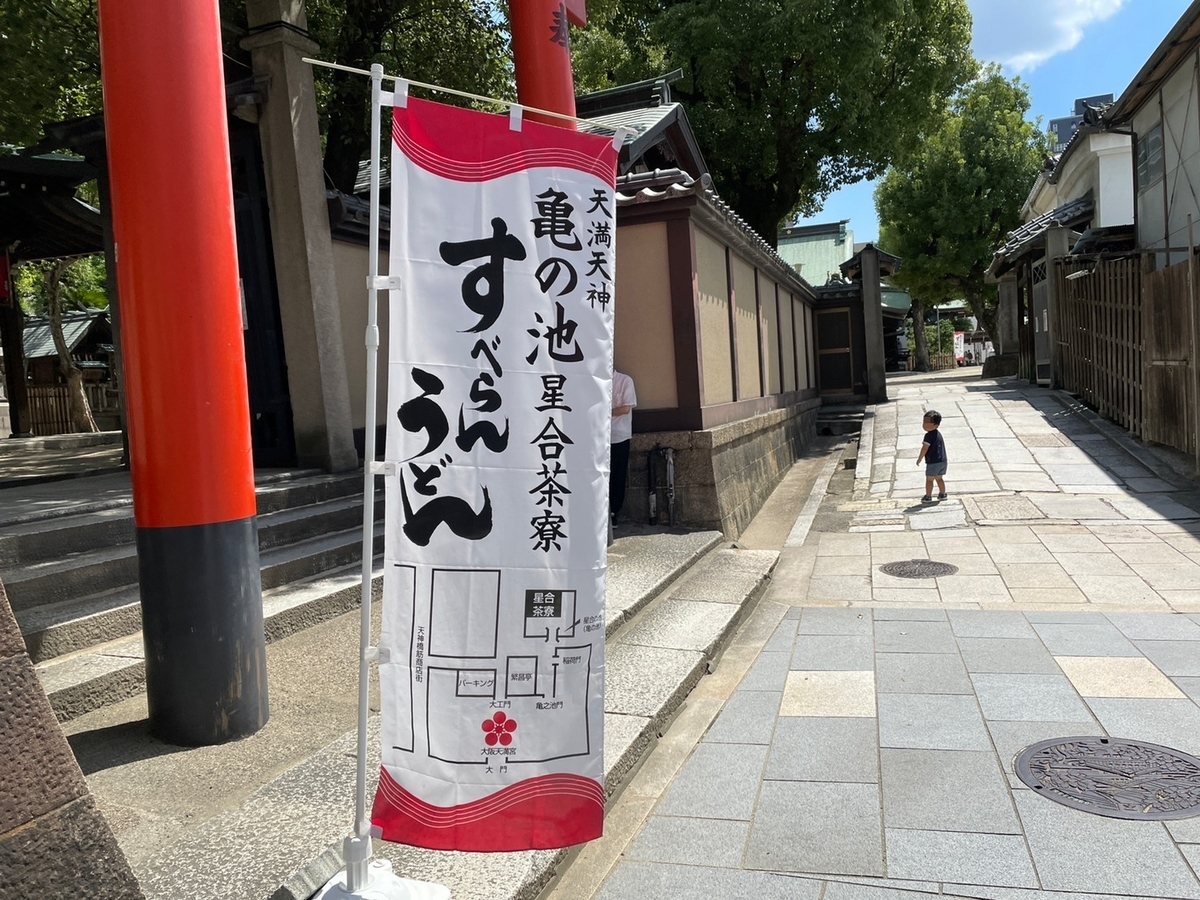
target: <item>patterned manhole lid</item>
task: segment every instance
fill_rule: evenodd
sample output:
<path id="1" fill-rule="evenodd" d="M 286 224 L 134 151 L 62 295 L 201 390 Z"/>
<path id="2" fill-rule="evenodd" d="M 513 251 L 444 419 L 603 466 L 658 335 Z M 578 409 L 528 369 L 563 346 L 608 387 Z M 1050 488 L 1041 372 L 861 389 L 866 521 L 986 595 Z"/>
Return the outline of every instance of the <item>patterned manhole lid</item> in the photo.
<path id="1" fill-rule="evenodd" d="M 924 559 L 911 560 L 894 562 L 882 565 L 879 569 L 885 574 L 901 578 L 920 579 L 934 578 L 953 574 L 957 572 L 958 568 L 951 564 Z"/>
<path id="2" fill-rule="evenodd" d="M 1098 737 L 1071 737 L 1043 741 L 1032 745 L 1020 753 L 1015 762 L 1016 775 L 1027 785 L 1043 796 L 1069 807 L 1109 817 L 1143 820 L 1167 820 L 1200 816 L 1200 759 L 1170 748 L 1150 743 Z"/>

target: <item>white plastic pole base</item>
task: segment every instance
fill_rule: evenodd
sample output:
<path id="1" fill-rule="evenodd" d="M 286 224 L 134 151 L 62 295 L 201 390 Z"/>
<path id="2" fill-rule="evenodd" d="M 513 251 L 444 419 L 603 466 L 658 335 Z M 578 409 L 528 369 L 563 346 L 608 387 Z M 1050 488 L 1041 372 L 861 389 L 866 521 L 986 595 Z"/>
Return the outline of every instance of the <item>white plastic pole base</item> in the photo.
<path id="1" fill-rule="evenodd" d="M 347 872 L 343 870 L 333 877 L 315 896 L 315 900 L 390 900 L 450 900 L 450 890 L 441 885 L 401 878 L 393 873 L 391 864 L 388 860 L 374 859 L 369 864 L 366 885 L 355 892 L 346 888 Z"/>

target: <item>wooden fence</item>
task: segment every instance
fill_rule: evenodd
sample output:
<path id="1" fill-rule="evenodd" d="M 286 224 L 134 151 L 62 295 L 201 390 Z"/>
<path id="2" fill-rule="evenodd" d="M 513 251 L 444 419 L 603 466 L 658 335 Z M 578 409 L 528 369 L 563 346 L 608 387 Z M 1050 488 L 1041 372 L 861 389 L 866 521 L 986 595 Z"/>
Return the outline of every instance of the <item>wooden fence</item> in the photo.
<path id="1" fill-rule="evenodd" d="M 1144 312 L 1138 259 L 1121 259 L 1082 263 L 1059 259 L 1054 262 L 1058 302 L 1053 324 L 1056 355 L 1055 371 L 1062 387 L 1105 416 L 1135 434 L 1142 434 L 1144 425 L 1143 348 Z M 1072 278 L 1067 276 L 1080 272 L 1085 274 Z"/>
<path id="2" fill-rule="evenodd" d="M 1197 404 L 1192 353 L 1194 338 L 1190 307 L 1193 302 L 1188 263 L 1183 263 L 1142 276 L 1144 347 L 1144 422 L 1142 435 L 1145 439 L 1170 446 L 1189 453 L 1195 453 Z"/>
<path id="3" fill-rule="evenodd" d="M 34 436 L 43 436 L 74 433 L 71 417 L 66 385 L 47 386 L 28 386 L 31 425 Z M 116 391 L 108 385 L 85 382 L 84 386 L 93 414 L 116 411 Z"/>

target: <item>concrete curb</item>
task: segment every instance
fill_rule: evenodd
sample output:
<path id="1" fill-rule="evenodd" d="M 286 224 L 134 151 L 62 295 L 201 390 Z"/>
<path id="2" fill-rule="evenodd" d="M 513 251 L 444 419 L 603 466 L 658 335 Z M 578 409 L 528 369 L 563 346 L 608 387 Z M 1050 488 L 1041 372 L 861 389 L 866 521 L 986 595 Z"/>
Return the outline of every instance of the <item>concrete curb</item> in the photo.
<path id="1" fill-rule="evenodd" d="M 846 442 L 839 442 L 830 452 L 829 457 L 816 478 L 811 492 L 784 543 L 784 548 L 794 548 L 803 545 L 813 524 L 826 495 L 829 483 L 839 466 L 846 446 Z M 863 451 L 860 441 L 860 458 Z M 856 482 L 858 477 L 856 469 Z"/>
<path id="2" fill-rule="evenodd" d="M 1139 442 L 1124 429 L 1104 418 L 1086 406 L 1076 397 L 1064 390 L 1053 391 L 1072 412 L 1084 419 L 1092 428 L 1112 441 L 1151 469 L 1155 476 L 1172 483 L 1182 478 L 1185 487 L 1195 483 L 1196 477 L 1194 472 L 1182 466 L 1181 462 L 1156 451 L 1155 447 Z"/>
<path id="3" fill-rule="evenodd" d="M 874 448 L 874 433 L 877 405 L 868 405 L 865 409 L 859 439 L 859 448 L 855 471 L 854 494 L 856 499 L 861 491 L 864 496 L 869 495 L 870 491 Z"/>

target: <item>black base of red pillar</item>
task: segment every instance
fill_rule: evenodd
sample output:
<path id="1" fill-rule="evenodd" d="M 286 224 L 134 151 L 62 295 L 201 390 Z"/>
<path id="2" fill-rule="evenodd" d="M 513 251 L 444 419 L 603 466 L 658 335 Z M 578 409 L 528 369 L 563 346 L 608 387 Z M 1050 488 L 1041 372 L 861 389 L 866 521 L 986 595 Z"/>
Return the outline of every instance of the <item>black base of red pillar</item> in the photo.
<path id="1" fill-rule="evenodd" d="M 137 537 L 150 728 L 153 735 L 172 744 L 195 746 L 219 744 L 255 733 L 268 721 L 269 713 L 256 517 L 228 522 L 173 528 L 138 528 Z"/>

